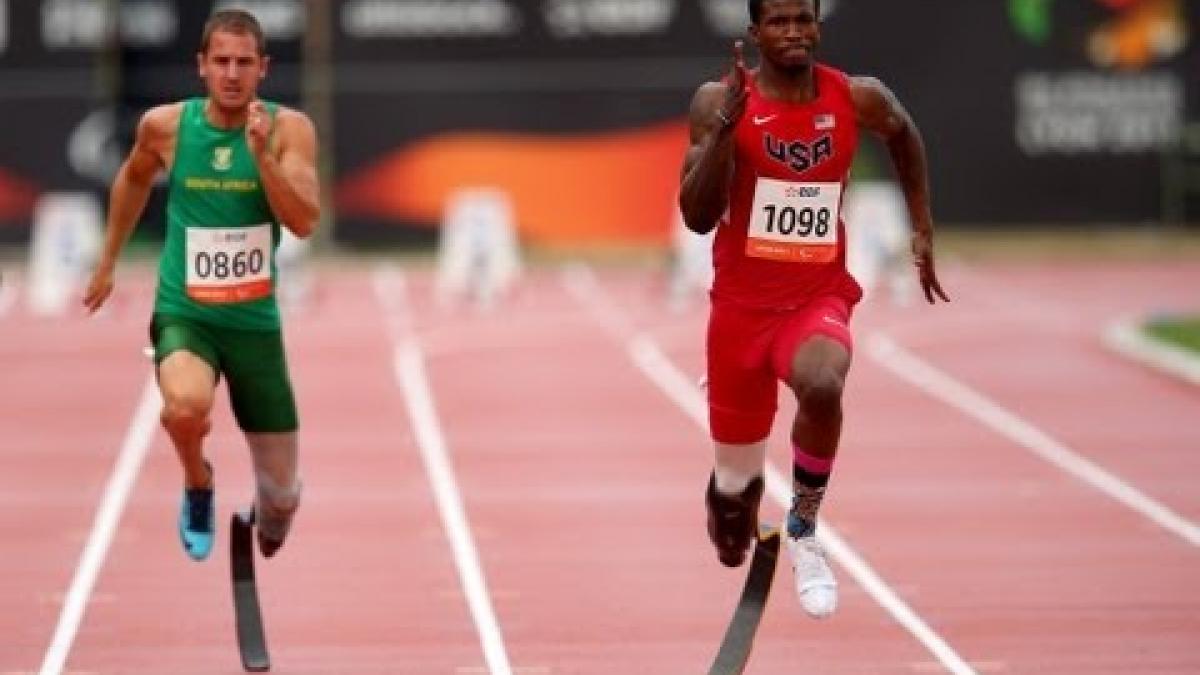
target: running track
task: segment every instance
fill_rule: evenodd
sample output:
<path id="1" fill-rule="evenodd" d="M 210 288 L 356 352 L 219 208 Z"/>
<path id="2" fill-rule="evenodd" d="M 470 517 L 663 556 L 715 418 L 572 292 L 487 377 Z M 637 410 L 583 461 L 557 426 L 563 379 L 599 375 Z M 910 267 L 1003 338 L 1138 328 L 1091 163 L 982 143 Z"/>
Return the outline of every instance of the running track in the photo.
<path id="1" fill-rule="evenodd" d="M 705 434 L 695 419 L 705 309 L 665 312 L 660 274 L 647 268 L 536 267 L 498 312 L 445 311 L 431 301 L 429 268 L 343 263 L 322 265 L 314 303 L 288 318 L 286 333 L 301 407 L 306 496 L 293 539 L 276 560 L 260 564 L 260 585 L 276 673 L 526 674 L 706 672 L 744 576 L 719 567 L 703 533 L 702 489 L 710 463 Z M 748 673 L 1200 673 L 1200 424 L 1200 390 L 1129 362 L 1104 348 L 1099 334 L 1114 319 L 1160 310 L 1195 309 L 1200 263 L 947 264 L 941 275 L 955 302 L 937 307 L 864 303 L 855 318 L 858 347 L 848 395 L 843 451 L 825 514 L 827 532 L 838 536 L 842 607 L 835 619 L 817 624 L 801 615 L 781 569 Z M 98 318 L 35 319 L 17 301 L 0 313 L 4 392 L 0 425 L 0 673 L 237 673 L 225 540 L 229 514 L 249 497 L 248 463 L 222 399 L 209 447 L 218 473 L 221 539 L 212 559 L 201 566 L 183 557 L 173 532 L 179 477 L 168 441 L 154 423 L 143 345 L 150 278 L 129 269 L 110 313 Z M 97 544 L 97 513 L 111 515 L 111 546 Z M 786 472 L 786 438 L 773 442 L 773 464 Z M 130 490 L 109 489 L 120 463 Z"/>

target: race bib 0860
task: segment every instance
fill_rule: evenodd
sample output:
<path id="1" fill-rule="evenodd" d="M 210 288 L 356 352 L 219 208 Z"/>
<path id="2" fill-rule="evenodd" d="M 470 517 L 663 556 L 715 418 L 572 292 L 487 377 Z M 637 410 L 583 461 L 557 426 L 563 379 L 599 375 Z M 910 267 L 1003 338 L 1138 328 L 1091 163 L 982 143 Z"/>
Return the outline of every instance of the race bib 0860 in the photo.
<path id="1" fill-rule="evenodd" d="M 838 223 L 842 186 L 840 182 L 807 183 L 786 181 L 760 177 L 757 181 L 749 224 L 746 252 L 748 256 L 786 262 L 802 262 L 825 263 L 836 259 L 838 239 Z"/>
<path id="2" fill-rule="evenodd" d="M 272 237 L 270 224 L 243 227 L 217 228 L 188 227 L 186 233 L 187 295 L 195 301 L 210 304 L 220 304 L 250 301 L 268 296 L 271 291 L 271 267 Z"/>

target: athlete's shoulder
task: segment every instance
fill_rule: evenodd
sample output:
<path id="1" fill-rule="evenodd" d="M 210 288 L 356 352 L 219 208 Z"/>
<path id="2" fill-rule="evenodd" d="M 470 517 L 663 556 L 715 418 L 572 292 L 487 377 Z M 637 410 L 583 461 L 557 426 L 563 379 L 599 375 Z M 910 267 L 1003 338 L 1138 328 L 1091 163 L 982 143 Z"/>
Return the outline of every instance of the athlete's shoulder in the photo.
<path id="1" fill-rule="evenodd" d="M 178 139 L 179 122 L 185 104 L 181 102 L 152 107 L 143 114 L 136 128 L 135 147 L 153 153 L 164 166 L 169 165 L 169 158 Z"/>
<path id="2" fill-rule="evenodd" d="M 318 150 L 318 142 L 315 124 L 307 114 L 299 110 L 276 104 L 274 113 L 273 154 L 280 159 L 286 155 L 303 157 L 314 163 Z"/>
<path id="3" fill-rule="evenodd" d="M 729 87 L 729 83 L 730 75 L 726 74 L 717 80 L 706 81 L 699 86 L 696 93 L 698 94 L 705 94 L 713 96 L 725 94 Z M 759 72 L 758 68 L 745 67 L 744 72 L 744 86 L 748 92 L 756 90 L 757 86 L 757 80 Z"/>
<path id="4" fill-rule="evenodd" d="M 173 136 L 177 131 L 180 119 L 185 105 L 184 100 L 152 107 L 143 114 L 138 126 L 138 134 L 147 138 L 160 138 Z"/>
<path id="5" fill-rule="evenodd" d="M 711 118 L 712 114 L 723 104 L 729 89 L 728 77 L 724 77 L 719 80 L 707 81 L 699 85 L 693 96 L 690 107 L 690 118 L 695 122 L 707 123 Z M 745 73 L 745 87 L 747 95 L 753 95 L 756 90 L 757 69 L 746 68 Z"/>
<path id="6" fill-rule="evenodd" d="M 852 80 L 851 95 L 860 125 L 888 137 L 912 124 L 908 114 L 894 93 L 880 79 L 870 76 L 854 76 Z"/>
<path id="7" fill-rule="evenodd" d="M 869 75 L 863 75 L 857 74 L 855 75 L 847 75 L 848 82 L 852 89 L 862 91 L 879 91 L 886 88 L 882 81 L 877 77 Z"/>
<path id="8" fill-rule="evenodd" d="M 303 111 L 295 108 L 280 104 L 276 104 L 276 116 L 281 119 L 286 119 L 290 121 L 304 121 L 311 124 L 311 119 L 309 115 Z"/>
<path id="9" fill-rule="evenodd" d="M 869 110 L 888 106 L 895 99 L 891 91 L 879 78 L 868 75 L 849 76 L 849 91 L 856 106 L 861 110 Z"/>
<path id="10" fill-rule="evenodd" d="M 709 81 L 700 85 L 696 90 L 690 103 L 688 116 L 693 142 L 697 142 L 706 135 L 714 115 L 720 108 L 726 96 L 727 85 L 720 81 Z"/>
<path id="11" fill-rule="evenodd" d="M 727 91 L 728 87 L 727 83 L 723 80 L 716 81 L 706 81 L 698 86 L 692 98 L 692 110 L 695 111 L 698 106 L 707 107 L 723 99 Z"/>
<path id="12" fill-rule="evenodd" d="M 282 105 L 278 105 L 275 116 L 277 128 L 284 134 L 299 134 L 303 136 L 315 136 L 316 128 L 312 120 L 308 114 L 300 110 Z"/>

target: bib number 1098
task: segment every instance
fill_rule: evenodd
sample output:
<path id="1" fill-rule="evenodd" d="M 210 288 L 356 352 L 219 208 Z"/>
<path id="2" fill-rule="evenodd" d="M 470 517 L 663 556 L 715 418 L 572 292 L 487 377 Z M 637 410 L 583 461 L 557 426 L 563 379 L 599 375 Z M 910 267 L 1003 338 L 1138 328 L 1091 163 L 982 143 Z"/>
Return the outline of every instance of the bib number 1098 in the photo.
<path id="1" fill-rule="evenodd" d="M 773 204 L 768 204 L 763 207 L 766 218 L 765 228 L 767 233 L 772 234 L 777 233 L 786 236 L 795 234 L 804 237 L 812 235 L 823 238 L 827 236 L 832 225 L 833 216 L 829 208 L 823 207 L 819 208 L 786 206 L 780 207 Z"/>
<path id="2" fill-rule="evenodd" d="M 804 263 L 827 263 L 835 260 L 838 252 L 838 227 L 842 185 L 838 182 L 794 182 L 759 176 L 756 183 L 747 231 L 746 252 L 747 256 L 783 262 Z"/>

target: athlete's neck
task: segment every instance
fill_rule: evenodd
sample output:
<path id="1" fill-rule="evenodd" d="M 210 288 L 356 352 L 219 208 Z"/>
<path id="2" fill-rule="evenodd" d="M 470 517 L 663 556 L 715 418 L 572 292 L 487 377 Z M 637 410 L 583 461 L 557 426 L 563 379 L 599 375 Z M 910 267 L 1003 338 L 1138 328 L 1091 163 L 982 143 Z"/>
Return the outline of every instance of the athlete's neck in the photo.
<path id="1" fill-rule="evenodd" d="M 204 109 L 204 115 L 209 124 L 216 128 L 223 129 L 235 129 L 245 126 L 248 115 L 248 106 L 235 109 L 226 109 L 216 105 L 211 98 L 205 100 Z"/>
<path id="2" fill-rule="evenodd" d="M 797 68 L 783 68 L 764 60 L 759 69 L 756 80 L 759 89 L 766 98 L 791 103 L 808 103 L 814 100 L 818 94 L 815 75 L 815 65 L 813 61 Z"/>

